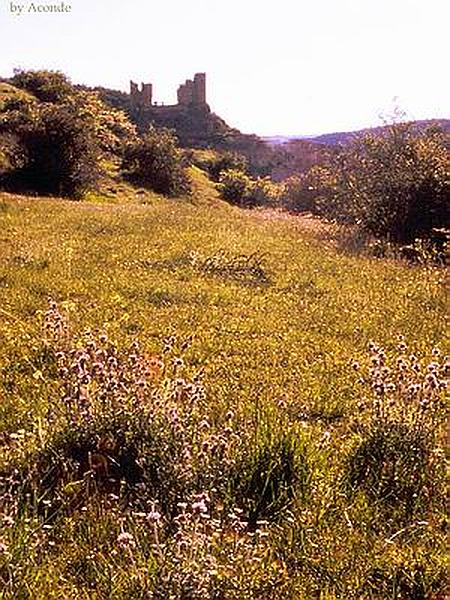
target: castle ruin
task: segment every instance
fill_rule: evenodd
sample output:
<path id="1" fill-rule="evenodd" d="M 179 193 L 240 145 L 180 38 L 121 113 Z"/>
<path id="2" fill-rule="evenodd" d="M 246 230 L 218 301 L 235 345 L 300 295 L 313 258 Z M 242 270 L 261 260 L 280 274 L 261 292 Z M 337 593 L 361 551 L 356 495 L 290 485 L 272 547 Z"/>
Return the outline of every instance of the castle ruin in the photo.
<path id="1" fill-rule="evenodd" d="M 178 109 L 184 107 L 206 105 L 206 73 L 197 73 L 192 80 L 187 80 L 178 87 L 177 94 L 177 105 L 163 106 L 153 102 L 153 86 L 149 83 L 147 84 L 141 83 L 141 90 L 136 82 L 130 81 L 130 100 L 132 109 L 142 109 L 149 108 L 153 111 L 160 109 Z"/>

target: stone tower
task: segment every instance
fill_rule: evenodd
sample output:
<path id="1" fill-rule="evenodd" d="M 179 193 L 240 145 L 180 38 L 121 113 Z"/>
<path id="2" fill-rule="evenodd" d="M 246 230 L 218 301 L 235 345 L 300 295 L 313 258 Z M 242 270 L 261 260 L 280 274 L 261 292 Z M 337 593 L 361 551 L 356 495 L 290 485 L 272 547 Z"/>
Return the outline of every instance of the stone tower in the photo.
<path id="1" fill-rule="evenodd" d="M 197 73 L 194 77 L 194 83 L 193 104 L 206 104 L 206 73 Z"/>
<path id="2" fill-rule="evenodd" d="M 201 105 L 206 103 L 206 73 L 196 73 L 193 80 L 186 80 L 186 83 L 180 85 L 177 92 L 178 104 L 182 106 L 197 105 Z"/>
<path id="3" fill-rule="evenodd" d="M 130 94 L 131 104 L 133 108 L 140 107 L 147 107 L 152 106 L 152 84 L 147 84 L 141 83 L 141 91 L 137 84 L 130 80 Z"/>

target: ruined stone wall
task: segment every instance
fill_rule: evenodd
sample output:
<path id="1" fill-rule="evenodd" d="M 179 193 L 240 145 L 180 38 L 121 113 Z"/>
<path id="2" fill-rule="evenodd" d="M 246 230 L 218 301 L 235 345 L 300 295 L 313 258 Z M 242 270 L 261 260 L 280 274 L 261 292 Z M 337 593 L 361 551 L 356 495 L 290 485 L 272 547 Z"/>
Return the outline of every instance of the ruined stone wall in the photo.
<path id="1" fill-rule="evenodd" d="M 194 82 L 191 80 L 186 80 L 185 83 L 180 85 L 178 89 L 177 94 L 178 104 L 185 106 L 189 105 L 193 102 L 194 94 Z"/>
<path id="2" fill-rule="evenodd" d="M 206 73 L 196 73 L 193 80 L 186 80 L 185 83 L 180 85 L 177 91 L 177 98 L 178 104 L 173 106 L 183 107 L 206 105 Z M 130 99 L 132 109 L 150 108 L 157 111 L 166 108 L 162 105 L 153 104 L 152 95 L 152 84 L 141 84 L 141 90 L 135 82 L 130 81 Z"/>
<path id="3" fill-rule="evenodd" d="M 135 107 L 152 106 L 152 84 L 141 84 L 141 91 L 135 82 L 130 81 L 130 98 L 132 107 L 137 108 Z"/>
<path id="4" fill-rule="evenodd" d="M 206 103 L 206 73 L 198 73 L 194 76 L 194 80 L 188 80 L 179 86 L 177 94 L 178 102 L 179 105 L 185 106 L 193 104 L 198 105 Z"/>

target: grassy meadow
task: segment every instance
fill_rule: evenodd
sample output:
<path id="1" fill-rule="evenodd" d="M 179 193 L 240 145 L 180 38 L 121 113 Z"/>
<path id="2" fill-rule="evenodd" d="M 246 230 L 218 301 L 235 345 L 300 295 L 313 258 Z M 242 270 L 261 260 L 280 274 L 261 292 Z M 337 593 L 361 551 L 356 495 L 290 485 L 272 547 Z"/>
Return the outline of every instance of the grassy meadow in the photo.
<path id="1" fill-rule="evenodd" d="M 142 598 L 432 599 L 445 599 L 445 521 L 442 462 L 443 435 L 442 376 L 445 351 L 445 268 L 384 260 L 343 252 L 297 217 L 279 218 L 274 211 L 246 211 L 224 204 L 198 169 L 192 198 L 170 200 L 128 187 L 108 196 L 93 196 L 81 202 L 0 194 L 0 450 L 1 504 L 0 597 L 5 598 L 56 599 Z M 423 404 L 405 398 L 402 375 L 419 390 Z M 383 379 L 383 392 L 378 394 L 376 377 Z"/>

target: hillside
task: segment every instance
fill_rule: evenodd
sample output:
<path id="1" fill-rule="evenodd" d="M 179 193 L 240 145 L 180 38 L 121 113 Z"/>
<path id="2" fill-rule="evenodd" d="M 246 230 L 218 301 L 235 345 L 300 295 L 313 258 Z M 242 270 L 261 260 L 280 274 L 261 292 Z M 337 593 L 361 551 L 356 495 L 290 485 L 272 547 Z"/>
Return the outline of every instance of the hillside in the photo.
<path id="1" fill-rule="evenodd" d="M 431 481 L 421 455 L 388 432 L 399 453 L 401 479 L 390 483 L 398 496 L 383 505 L 378 487 L 343 488 L 355 452 L 373 429 L 370 378 L 361 384 L 373 356 L 367 349 L 372 339 L 386 349 L 385 359 L 397 378 L 396 359 L 415 353 L 422 366 L 439 361 L 445 334 L 445 291 L 442 271 L 343 253 L 301 219 L 233 208 L 218 199 L 214 188 L 202 172 L 193 168 L 194 197 L 169 200 L 151 193 L 117 194 L 79 203 L 45 197 L 29 199 L 0 192 L 0 466 L 3 493 L 0 574 L 5 598 L 31 597 L 36 600 L 99 598 L 171 597 L 183 598 L 193 586 L 209 598 L 220 591 L 227 598 L 280 598 L 377 599 L 422 597 L 436 600 L 445 588 L 445 540 L 439 476 Z M 409 460 L 416 461 L 429 487 L 424 493 Z M 416 486 L 417 501 L 409 505 L 409 486 Z M 432 445 L 440 449 L 439 424 Z M 416 435 L 413 420 L 404 435 Z"/>
<path id="2" fill-rule="evenodd" d="M 243 134 L 237 129 L 230 126 L 219 116 L 212 111 L 208 104 L 179 106 L 150 106 L 133 107 L 130 94 L 101 87 L 91 88 L 98 92 L 103 101 L 112 107 L 124 110 L 141 131 L 145 131 L 150 124 L 174 130 L 181 145 L 190 148 L 215 148 L 221 150 L 232 150 L 242 152 L 250 158 L 267 151 L 261 139 L 254 135 Z M 88 89 L 83 86 L 78 87 Z"/>
<path id="3" fill-rule="evenodd" d="M 316 136 L 288 135 L 284 136 L 268 136 L 261 138 L 270 145 L 277 146 L 297 141 L 306 140 L 312 143 L 328 145 L 346 144 L 355 136 L 359 136 L 369 133 L 379 134 L 383 132 L 384 126 L 379 127 L 368 128 L 352 131 L 327 133 Z M 437 126 L 446 132 L 450 132 L 450 119 L 429 119 L 427 120 L 421 120 L 413 121 L 418 129 L 422 129 L 433 126 Z"/>

